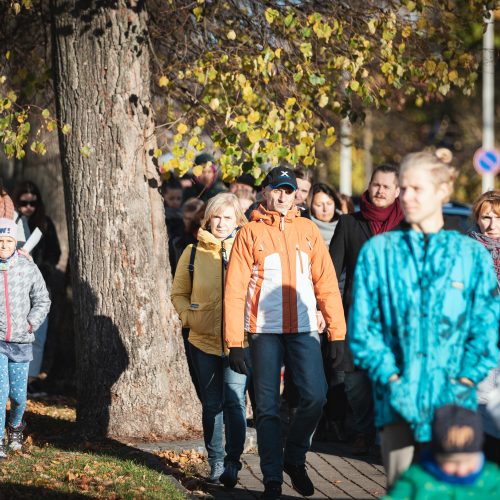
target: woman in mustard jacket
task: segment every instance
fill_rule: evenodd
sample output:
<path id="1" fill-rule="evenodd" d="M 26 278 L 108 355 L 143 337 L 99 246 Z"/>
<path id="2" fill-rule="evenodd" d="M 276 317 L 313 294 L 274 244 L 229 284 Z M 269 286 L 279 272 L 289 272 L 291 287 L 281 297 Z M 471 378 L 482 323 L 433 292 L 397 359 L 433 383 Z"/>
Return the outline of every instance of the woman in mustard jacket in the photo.
<path id="1" fill-rule="evenodd" d="M 212 198 L 208 202 L 198 235 L 198 242 L 195 249 L 190 244 L 184 251 L 179 261 L 174 279 L 171 299 L 184 327 L 190 329 L 189 338 L 190 355 L 195 369 L 201 393 L 204 438 L 211 470 L 210 481 L 220 481 L 227 487 L 235 487 L 238 472 L 241 468 L 240 456 L 243 451 L 246 433 L 246 413 L 245 394 L 247 377 L 230 369 L 223 341 L 223 305 L 225 270 L 237 230 L 247 222 L 235 194 L 221 193 Z M 224 455 L 223 442 L 223 429 L 225 423 L 226 445 Z"/>

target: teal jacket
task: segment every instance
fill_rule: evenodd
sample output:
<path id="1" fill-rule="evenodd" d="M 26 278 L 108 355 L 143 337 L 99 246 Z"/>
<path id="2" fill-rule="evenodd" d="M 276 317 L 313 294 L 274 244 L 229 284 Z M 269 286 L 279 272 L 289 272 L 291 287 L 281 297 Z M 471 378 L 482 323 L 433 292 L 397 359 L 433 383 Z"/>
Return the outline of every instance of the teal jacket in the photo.
<path id="1" fill-rule="evenodd" d="M 497 281 L 489 253 L 477 242 L 454 231 L 442 231 L 427 235 L 411 230 L 402 230 L 385 233 L 370 239 L 361 250 L 355 272 L 353 291 L 353 304 L 349 314 L 348 337 L 356 365 L 367 371 L 374 387 L 376 427 L 380 427 L 403 420 L 409 423 L 418 442 L 430 441 L 434 409 L 446 404 L 458 404 L 474 410 L 477 406 L 476 388 L 461 384 L 457 379 L 465 377 L 478 384 L 497 363 L 498 355 L 497 343 L 499 327 L 500 303 L 497 290 Z M 396 372 L 400 377 L 398 381 L 389 384 L 388 379 Z"/>
<path id="2" fill-rule="evenodd" d="M 495 500 L 499 498 L 500 488 L 500 471 L 497 465 L 493 463 L 486 463 L 482 472 L 478 479 L 472 485 L 457 485 L 445 483 L 438 480 L 432 475 L 427 472 L 419 465 L 413 465 L 403 474 L 395 484 L 387 496 L 382 497 L 382 500 L 458 500 L 462 499 Z"/>

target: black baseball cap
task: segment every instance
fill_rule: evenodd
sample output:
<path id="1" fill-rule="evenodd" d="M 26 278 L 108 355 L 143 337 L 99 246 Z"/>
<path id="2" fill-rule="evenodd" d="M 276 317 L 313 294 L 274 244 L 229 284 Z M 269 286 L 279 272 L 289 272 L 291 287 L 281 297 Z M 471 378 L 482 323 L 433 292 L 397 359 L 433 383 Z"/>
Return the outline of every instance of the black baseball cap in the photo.
<path id="1" fill-rule="evenodd" d="M 431 448 L 434 453 L 441 454 L 464 453 L 478 452 L 482 450 L 483 438 L 482 420 L 480 415 L 475 411 L 453 404 L 449 404 L 435 410 L 432 427 L 432 437 Z"/>
<path id="2" fill-rule="evenodd" d="M 286 185 L 290 187 L 295 191 L 298 188 L 294 171 L 290 168 L 277 166 L 270 170 L 267 175 L 262 184 L 263 187 L 269 186 L 274 189 Z"/>

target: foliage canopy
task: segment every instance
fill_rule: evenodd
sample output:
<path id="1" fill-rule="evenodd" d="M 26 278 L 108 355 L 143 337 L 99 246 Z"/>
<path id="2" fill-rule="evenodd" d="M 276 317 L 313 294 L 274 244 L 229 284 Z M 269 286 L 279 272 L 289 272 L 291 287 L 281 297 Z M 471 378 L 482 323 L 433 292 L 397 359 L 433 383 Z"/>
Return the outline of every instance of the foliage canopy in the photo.
<path id="1" fill-rule="evenodd" d="M 127 2 L 120 0 L 114 4 L 134 4 L 150 11 L 149 39 L 155 76 L 152 86 L 157 104 L 158 127 L 169 130 L 169 149 L 173 157 L 159 167 L 162 173 L 174 169 L 182 175 L 191 168 L 194 155 L 207 147 L 205 137 L 209 136 L 220 153 L 220 165 L 225 179 L 231 179 L 246 171 L 259 178 L 264 164 L 276 164 L 281 161 L 313 167 L 317 162 L 316 146 L 320 140 L 328 147 L 336 141 L 335 125 L 341 117 L 348 116 L 352 122 L 363 118 L 366 107 L 401 109 L 409 102 L 421 106 L 454 90 L 469 95 L 478 76 L 479 53 L 467 46 L 463 34 L 473 25 L 481 24 L 487 11 L 495 2 L 484 0 L 404 0 L 331 2 L 324 0 L 150 0 L 144 2 Z M 59 124 L 52 117 L 48 108 L 34 106 L 32 101 L 18 98 L 26 95 L 27 81 L 17 60 L 14 73 L 10 50 L 0 62 L 0 140 L 7 156 L 22 158 L 30 136 L 30 114 L 37 113 L 48 130 L 60 129 L 69 134 L 72 124 Z M 11 16 L 23 17 L 47 15 L 47 7 L 41 2 L 26 0 L 9 4 Z M 43 155 L 46 146 L 35 135 L 30 148 Z M 164 151 L 157 149 L 154 154 L 158 159 Z"/>

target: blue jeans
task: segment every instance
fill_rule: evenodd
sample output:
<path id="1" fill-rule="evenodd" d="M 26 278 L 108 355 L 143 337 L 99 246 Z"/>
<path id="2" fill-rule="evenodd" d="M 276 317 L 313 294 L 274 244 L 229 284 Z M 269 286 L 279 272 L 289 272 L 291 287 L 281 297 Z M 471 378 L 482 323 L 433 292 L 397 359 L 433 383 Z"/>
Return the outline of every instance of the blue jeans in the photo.
<path id="1" fill-rule="evenodd" d="M 202 421 L 205 445 L 210 466 L 218 462 L 223 463 L 232 462 L 238 464 L 241 468 L 240 457 L 244 448 L 246 433 L 246 409 L 245 396 L 247 377 L 230 369 L 227 357 L 218 356 L 205 353 L 189 343 L 191 357 L 199 385 L 202 405 Z M 225 430 L 226 445 L 225 449 L 226 454 L 224 458 L 223 437 L 223 426 Z M 248 350 L 246 348 L 247 365 L 250 365 Z"/>
<path id="2" fill-rule="evenodd" d="M 18 363 L 10 361 L 6 355 L 0 353 L 0 438 L 3 438 L 3 434 L 5 426 L 6 406 L 8 397 L 10 397 L 11 407 L 9 418 L 9 422 L 10 426 L 16 428 L 21 425 L 26 406 L 27 396 L 27 386 L 29 362 L 22 362 Z"/>
<path id="3" fill-rule="evenodd" d="M 283 482 L 283 462 L 298 465 L 305 464 L 306 454 L 310 447 L 313 434 L 321 417 L 323 407 L 326 402 L 327 385 L 323 365 L 319 336 L 317 332 L 296 334 L 250 334 L 249 339 L 252 362 L 252 370 L 257 406 L 257 418 L 256 427 L 261 469 L 263 474 L 264 484 L 273 481 Z M 283 363 L 291 367 L 292 380 L 297 389 L 299 397 L 298 409 L 290 425 L 284 451 L 283 447 L 280 414 L 280 373 Z"/>
<path id="4" fill-rule="evenodd" d="M 353 428 L 355 432 L 369 435 L 375 433 L 374 422 L 374 407 L 372 385 L 370 380 L 366 372 L 361 370 L 357 370 L 353 372 L 345 372 L 345 376 L 344 380 L 346 396 L 353 413 Z"/>

